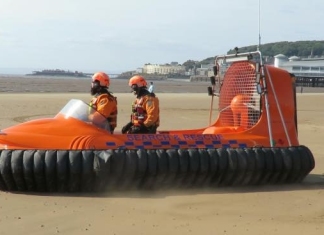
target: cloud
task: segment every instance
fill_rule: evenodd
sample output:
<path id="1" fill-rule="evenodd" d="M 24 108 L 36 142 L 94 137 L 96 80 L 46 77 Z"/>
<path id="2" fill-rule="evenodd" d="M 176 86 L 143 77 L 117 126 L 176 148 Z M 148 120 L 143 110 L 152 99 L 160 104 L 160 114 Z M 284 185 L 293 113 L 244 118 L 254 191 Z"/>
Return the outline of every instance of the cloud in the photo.
<path id="1" fill-rule="evenodd" d="M 198 3 L 190 3 L 184 0 L 167 0 L 163 1 L 145 0 L 132 1 L 128 0 L 111 1 L 99 0 L 94 1 L 84 0 L 58 0 L 54 1 L 32 0 L 0 0 L 0 59 L 5 67 L 24 67 L 29 66 L 36 67 L 79 68 L 123 68 L 127 69 L 139 67 L 146 63 L 165 63 L 177 60 L 180 64 L 189 59 L 200 60 L 219 54 L 224 54 L 231 48 L 258 44 L 259 5 L 257 0 L 242 0 L 222 1 L 202 0 Z M 267 42 L 324 39 L 324 33 L 320 30 L 322 21 L 321 17 L 324 8 L 321 0 L 313 0 L 309 2 L 288 0 L 280 0 L 271 1 L 261 0 L 261 32 L 262 44 Z"/>

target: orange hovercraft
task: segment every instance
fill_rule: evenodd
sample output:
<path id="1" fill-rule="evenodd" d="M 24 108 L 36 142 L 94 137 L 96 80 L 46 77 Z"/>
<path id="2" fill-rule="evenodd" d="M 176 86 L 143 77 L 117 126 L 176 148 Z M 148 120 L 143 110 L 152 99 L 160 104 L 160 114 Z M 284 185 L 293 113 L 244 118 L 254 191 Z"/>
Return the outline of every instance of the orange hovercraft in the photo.
<path id="1" fill-rule="evenodd" d="M 68 102 L 55 117 L 29 121 L 4 129 L 0 133 L 0 189 L 4 191 L 43 192 L 85 192 L 127 189 L 151 189 L 209 187 L 299 183 L 311 172 L 315 165 L 314 157 L 308 148 L 299 144 L 298 137 L 295 83 L 294 75 L 284 70 L 262 63 L 260 51 L 248 53 L 238 53 L 215 57 L 214 76 L 210 77 L 212 86 L 208 87 L 208 92 L 211 97 L 211 106 L 209 115 L 210 125 L 201 129 L 160 131 L 156 134 L 132 134 L 110 133 L 108 122 L 89 124 L 88 116 L 90 107 L 81 100 L 73 99 Z M 218 118 L 212 123 L 213 102 L 216 95 L 218 99 Z"/>

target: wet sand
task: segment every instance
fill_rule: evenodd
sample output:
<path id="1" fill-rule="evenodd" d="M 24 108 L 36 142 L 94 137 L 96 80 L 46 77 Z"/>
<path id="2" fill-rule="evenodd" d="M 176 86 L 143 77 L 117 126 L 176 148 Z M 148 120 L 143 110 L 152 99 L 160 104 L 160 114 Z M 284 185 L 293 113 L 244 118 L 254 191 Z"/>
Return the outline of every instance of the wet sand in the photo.
<path id="1" fill-rule="evenodd" d="M 324 93 L 317 94 L 320 90 L 312 90 L 312 94 L 306 93 L 297 95 L 298 109 L 299 136 L 300 144 L 308 146 L 315 156 L 316 167 L 302 184 L 285 186 L 270 186 L 235 188 L 224 188 L 212 190 L 201 190 L 153 192 L 135 192 L 95 194 L 25 194 L 0 192 L 0 234 L 76 234 L 211 234 L 250 234 L 254 235 L 295 234 L 320 235 L 324 233 L 324 147 L 323 143 L 324 135 Z M 69 99 L 76 98 L 89 101 L 89 81 L 82 81 L 55 79 L 45 82 L 39 79 L 26 80 L 18 78 L 8 81 L 1 77 L 0 84 L 1 129 L 35 118 L 54 116 Z M 210 99 L 207 95 L 207 83 L 156 82 L 156 89 L 161 105 L 161 129 L 180 129 L 202 127 L 208 125 Z M 134 97 L 129 91 L 126 80 L 113 82 L 111 87 L 118 99 L 119 106 L 118 129 L 129 120 L 130 104 Z"/>

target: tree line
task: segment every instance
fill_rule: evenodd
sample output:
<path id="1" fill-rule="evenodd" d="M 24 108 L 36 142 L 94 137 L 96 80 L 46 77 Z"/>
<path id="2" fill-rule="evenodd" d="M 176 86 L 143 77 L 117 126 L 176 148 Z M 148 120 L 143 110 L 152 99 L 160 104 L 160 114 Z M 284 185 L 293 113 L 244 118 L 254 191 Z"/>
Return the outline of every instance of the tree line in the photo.
<path id="1" fill-rule="evenodd" d="M 314 40 L 312 41 L 301 41 L 291 42 L 287 41 L 277 42 L 273 43 L 261 44 L 259 49 L 263 56 L 270 57 L 274 57 L 275 55 L 282 54 L 286 55 L 287 57 L 296 56 L 303 58 L 311 56 L 316 57 L 320 57 L 324 56 L 324 41 L 318 41 Z M 197 68 L 200 68 L 201 64 L 207 64 L 214 63 L 215 57 L 209 57 L 201 61 L 188 60 L 182 64 L 186 67 L 186 70 Z M 247 46 L 238 48 L 238 51 L 242 53 L 246 52 L 257 51 L 257 45 L 251 45 Z M 227 54 L 235 54 L 235 48 L 228 50 Z"/>

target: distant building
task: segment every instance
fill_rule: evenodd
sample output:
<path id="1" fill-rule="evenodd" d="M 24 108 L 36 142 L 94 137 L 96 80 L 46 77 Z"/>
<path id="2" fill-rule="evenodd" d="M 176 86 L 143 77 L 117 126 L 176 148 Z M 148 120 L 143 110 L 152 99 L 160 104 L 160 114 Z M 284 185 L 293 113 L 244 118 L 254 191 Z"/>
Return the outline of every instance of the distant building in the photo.
<path id="1" fill-rule="evenodd" d="M 143 68 L 143 73 L 152 74 L 161 74 L 165 75 L 170 74 L 185 74 L 185 66 L 183 66 L 177 63 L 177 62 L 173 62 L 170 64 L 166 64 L 162 65 L 158 64 L 145 64 Z"/>
<path id="2" fill-rule="evenodd" d="M 197 68 L 196 71 L 196 75 L 201 76 L 209 76 L 209 73 L 212 72 L 212 66 L 213 68 L 214 64 L 201 64 L 200 68 Z"/>
<path id="3" fill-rule="evenodd" d="M 143 73 L 143 68 L 138 68 L 135 70 L 135 73 L 139 74 L 137 73 Z"/>
<path id="4" fill-rule="evenodd" d="M 302 86 L 320 87 L 324 87 L 324 58 L 302 58 L 295 56 L 289 57 L 289 58 L 282 54 L 280 54 L 275 56 L 274 61 L 274 66 L 280 68 L 284 69 L 289 72 L 294 74 L 296 77 L 296 81 L 297 85 Z"/>

